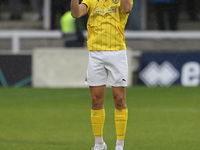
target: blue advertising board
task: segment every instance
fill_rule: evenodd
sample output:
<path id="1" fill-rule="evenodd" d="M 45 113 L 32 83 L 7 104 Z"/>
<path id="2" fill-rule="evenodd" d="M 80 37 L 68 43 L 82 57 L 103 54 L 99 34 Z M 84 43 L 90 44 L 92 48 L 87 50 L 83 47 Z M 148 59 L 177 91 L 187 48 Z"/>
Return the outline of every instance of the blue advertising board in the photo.
<path id="1" fill-rule="evenodd" d="M 140 69 L 139 76 L 140 83 L 144 84 L 148 86 L 169 86 L 174 84 L 186 86 L 199 86 L 200 84 L 200 52 L 144 52 L 141 56 L 141 65 Z"/>

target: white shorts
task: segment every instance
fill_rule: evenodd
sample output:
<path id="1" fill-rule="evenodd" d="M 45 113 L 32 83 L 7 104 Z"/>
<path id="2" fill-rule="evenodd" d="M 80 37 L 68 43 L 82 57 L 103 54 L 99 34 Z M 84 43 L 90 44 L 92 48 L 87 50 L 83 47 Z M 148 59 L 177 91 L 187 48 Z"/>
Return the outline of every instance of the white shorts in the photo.
<path id="1" fill-rule="evenodd" d="M 126 87 L 128 82 L 128 69 L 127 56 L 127 52 L 126 50 L 123 50 L 119 51 L 89 51 L 89 60 L 86 78 L 85 80 L 85 84 L 89 86 L 97 86 L 106 85 L 107 81 L 107 79 L 109 80 L 109 84 L 110 86 L 119 87 L 119 86 Z"/>

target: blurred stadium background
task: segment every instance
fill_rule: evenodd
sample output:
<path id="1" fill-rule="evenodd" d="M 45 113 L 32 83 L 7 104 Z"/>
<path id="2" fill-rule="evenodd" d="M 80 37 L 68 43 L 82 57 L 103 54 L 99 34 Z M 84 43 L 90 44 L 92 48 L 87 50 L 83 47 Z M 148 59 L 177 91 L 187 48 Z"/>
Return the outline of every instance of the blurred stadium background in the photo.
<path id="1" fill-rule="evenodd" d="M 90 124 L 90 118 L 85 118 L 84 114 L 90 114 L 90 95 L 88 89 L 85 89 L 84 80 L 87 67 L 88 53 L 85 41 L 83 47 L 66 47 L 64 37 L 60 26 L 60 18 L 65 12 L 69 10 L 70 0 L 38 0 L 42 3 L 37 3 L 36 8 L 41 8 L 41 13 L 37 14 L 33 3 L 37 0 L 0 0 L 0 134 L 0 149 L 7 150 L 13 149 L 18 150 L 43 150 L 47 149 L 58 150 L 67 149 L 72 150 L 81 149 L 85 150 L 89 148 L 93 145 L 93 141 Z M 156 18 L 156 12 L 155 7 L 151 0 L 134 0 L 134 6 L 129 18 L 125 31 L 129 62 L 129 86 L 127 90 L 127 96 L 130 113 L 126 148 L 130 150 L 134 149 L 147 150 L 200 150 L 199 139 L 200 132 L 199 128 L 200 122 L 199 118 L 200 108 L 199 94 L 200 76 L 200 1 L 196 0 L 179 0 L 176 13 L 177 30 L 170 30 L 167 15 L 165 19 L 167 27 L 166 30 L 160 30 Z M 105 128 L 106 139 L 109 144 L 109 148 L 114 147 L 115 138 L 114 134 L 113 107 L 113 102 L 108 100 L 105 103 L 108 113 Z M 82 18 L 81 23 L 84 37 L 87 38 L 86 24 L 87 18 Z M 106 96 L 107 99 L 112 99 L 111 90 L 109 87 Z M 77 130 L 77 124 L 81 124 L 81 129 Z"/>
<path id="2" fill-rule="evenodd" d="M 140 84 L 144 84 L 150 86 L 158 86 L 156 85 L 168 86 L 174 84 L 179 84 L 189 86 L 198 86 L 200 83 L 199 59 L 200 41 L 200 20 L 199 1 L 193 1 L 181 0 L 177 1 L 178 6 L 177 17 L 177 30 L 171 30 L 170 31 L 168 17 L 165 13 L 166 30 L 159 30 L 158 23 L 156 19 L 156 10 L 153 1 L 143 0 L 135 0 L 133 10 L 129 18 L 127 26 L 125 31 L 127 46 L 131 52 L 130 73 L 130 81 L 129 85 Z M 64 65 L 68 64 L 68 68 L 73 67 L 74 61 L 87 61 L 87 59 L 76 59 L 75 55 L 86 57 L 86 55 L 82 55 L 81 52 L 67 54 L 69 48 L 65 47 L 60 25 L 60 18 L 70 7 L 70 0 L 55 1 L 47 0 L 39 1 L 43 3 L 36 3 L 36 8 L 41 8 L 39 11 L 34 9 L 33 1 L 23 0 L 11 1 L 13 0 L 1 0 L 0 3 L 0 79 L 0 86 L 16 86 L 31 85 L 34 80 L 36 75 L 34 70 L 39 68 L 34 68 L 34 59 L 40 59 L 33 56 L 37 51 L 39 49 L 48 55 L 52 49 L 55 53 L 60 50 L 68 55 L 72 55 Z M 55 70 L 58 64 L 56 64 L 45 70 L 51 72 L 50 75 L 57 79 L 56 75 L 60 73 L 60 79 L 62 75 L 68 78 L 72 79 L 74 78 L 67 77 L 66 74 Z M 87 37 L 86 25 L 87 17 L 81 20 L 84 38 Z M 73 48 L 69 50 L 83 49 L 87 54 L 86 41 L 83 48 Z M 59 58 L 60 61 L 67 58 Z M 73 70 L 74 75 L 78 73 Z M 80 73 L 80 69 L 78 74 L 83 74 L 84 72 Z M 73 76 L 73 74 L 69 74 L 68 76 Z M 63 57 L 66 55 L 58 56 L 59 57 Z M 79 79 L 78 75 L 74 76 Z M 40 65 L 36 65 L 42 69 Z M 38 75 L 42 78 L 42 74 Z M 63 76 L 62 80 L 66 80 Z M 57 63 L 63 63 L 58 61 Z M 82 62 L 77 62 L 78 64 Z M 64 71 L 65 69 L 60 69 Z"/>

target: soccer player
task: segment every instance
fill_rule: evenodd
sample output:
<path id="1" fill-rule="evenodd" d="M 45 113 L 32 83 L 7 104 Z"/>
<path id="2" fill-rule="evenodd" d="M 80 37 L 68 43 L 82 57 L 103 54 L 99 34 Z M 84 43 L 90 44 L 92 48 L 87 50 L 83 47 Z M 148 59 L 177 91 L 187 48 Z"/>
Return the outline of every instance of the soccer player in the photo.
<path id="1" fill-rule="evenodd" d="M 89 52 L 89 60 L 86 78 L 86 83 L 90 88 L 91 95 L 92 101 L 91 120 L 95 139 L 95 145 L 93 150 L 106 150 L 107 146 L 103 139 L 103 129 L 105 117 L 105 112 L 103 104 L 107 79 L 109 79 L 109 83 L 112 87 L 112 92 L 115 105 L 115 123 L 117 136 L 117 140 L 115 150 L 123 150 L 124 145 L 124 141 L 127 123 L 128 113 L 126 102 L 126 90 L 128 75 L 127 54 L 125 41 L 124 30 L 129 14 L 132 10 L 133 0 L 83 0 L 81 4 L 79 4 L 79 0 L 71 0 L 71 13 L 74 18 L 78 18 L 83 16 L 88 13 L 89 17 L 87 25 L 88 33 L 87 43 Z"/>

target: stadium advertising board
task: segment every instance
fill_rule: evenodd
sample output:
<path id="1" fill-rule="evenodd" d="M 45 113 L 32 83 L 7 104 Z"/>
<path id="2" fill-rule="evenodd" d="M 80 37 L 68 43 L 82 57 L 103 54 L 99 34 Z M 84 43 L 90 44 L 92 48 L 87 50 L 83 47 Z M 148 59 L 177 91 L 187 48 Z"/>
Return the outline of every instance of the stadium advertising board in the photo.
<path id="1" fill-rule="evenodd" d="M 9 87 L 7 86 L 21 87 L 27 85 L 31 85 L 31 81 L 32 79 L 31 75 L 32 73 L 31 68 L 32 60 L 31 55 L 0 55 L 0 87 Z"/>
<path id="2" fill-rule="evenodd" d="M 148 86 L 170 86 L 176 84 L 176 85 L 191 86 L 199 86 L 200 84 L 200 52 L 156 52 L 158 53 L 152 52 L 146 52 L 141 55 L 141 64 L 140 68 L 139 77 L 140 83 L 144 84 Z"/>

